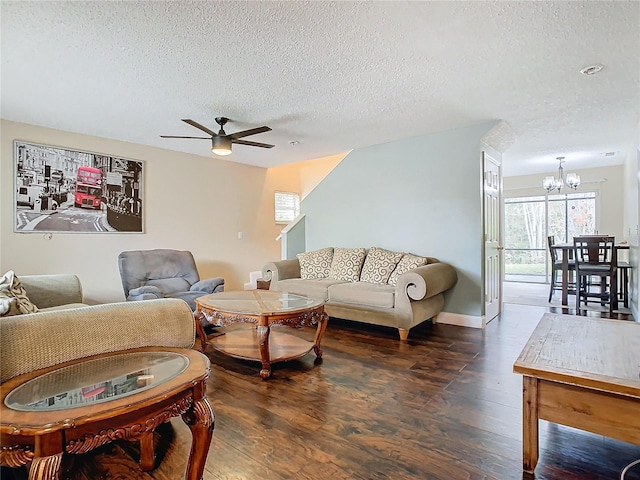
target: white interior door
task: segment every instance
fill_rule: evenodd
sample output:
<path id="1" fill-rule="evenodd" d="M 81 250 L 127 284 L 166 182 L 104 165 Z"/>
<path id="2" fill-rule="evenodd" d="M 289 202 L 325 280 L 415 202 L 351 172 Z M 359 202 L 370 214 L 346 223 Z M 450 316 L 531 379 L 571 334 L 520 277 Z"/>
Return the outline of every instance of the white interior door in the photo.
<path id="1" fill-rule="evenodd" d="M 485 283 L 484 287 L 485 293 L 485 322 L 489 321 L 496 317 L 501 311 L 502 297 L 502 263 L 501 254 L 503 249 L 500 243 L 501 225 L 501 202 L 502 188 L 501 167 L 500 163 L 486 152 L 483 152 L 483 171 L 484 175 L 483 192 L 484 206 L 483 210 L 484 236 L 484 249 Z"/>

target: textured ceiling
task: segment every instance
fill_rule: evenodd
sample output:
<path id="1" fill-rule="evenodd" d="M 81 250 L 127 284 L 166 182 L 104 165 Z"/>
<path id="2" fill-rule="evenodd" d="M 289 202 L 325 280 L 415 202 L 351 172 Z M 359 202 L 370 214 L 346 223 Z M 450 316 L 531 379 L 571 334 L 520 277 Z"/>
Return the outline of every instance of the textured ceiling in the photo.
<path id="1" fill-rule="evenodd" d="M 274 130 L 244 139 L 277 145 L 272 150 L 235 145 L 229 161 L 267 167 L 335 154 L 355 148 L 496 120 L 508 122 L 517 140 L 505 153 L 505 175 L 536 173 L 557 169 L 556 155 L 566 156 L 566 169 L 619 164 L 637 141 L 640 112 L 640 1 L 513 2 L 491 1 L 409 2 L 147 2 L 129 1 L 49 2 L 1 1 L 1 115 L 4 119 L 208 156 L 211 143 L 205 140 L 160 139 L 159 134 L 201 136 L 201 132 L 179 120 L 188 117 L 217 131 L 214 116 L 229 116 L 228 133 L 268 124 Z M 597 76 L 581 76 L 578 70 L 595 62 L 606 66 Z"/>

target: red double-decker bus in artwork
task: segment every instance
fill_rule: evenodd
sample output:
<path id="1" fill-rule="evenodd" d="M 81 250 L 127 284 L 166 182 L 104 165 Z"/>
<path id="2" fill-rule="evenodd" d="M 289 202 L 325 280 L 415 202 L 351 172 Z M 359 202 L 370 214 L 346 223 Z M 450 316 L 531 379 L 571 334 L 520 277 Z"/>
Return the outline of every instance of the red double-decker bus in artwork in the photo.
<path id="1" fill-rule="evenodd" d="M 75 188 L 74 204 L 76 207 L 100 209 L 101 205 L 102 189 L 102 171 L 96 168 L 85 166 L 78 167 Z"/>

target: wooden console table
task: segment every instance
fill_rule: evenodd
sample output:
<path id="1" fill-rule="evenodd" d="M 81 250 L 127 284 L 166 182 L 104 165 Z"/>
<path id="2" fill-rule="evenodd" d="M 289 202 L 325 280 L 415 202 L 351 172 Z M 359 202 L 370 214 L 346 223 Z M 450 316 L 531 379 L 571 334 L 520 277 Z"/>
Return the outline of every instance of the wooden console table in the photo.
<path id="1" fill-rule="evenodd" d="M 29 480 L 53 480 L 58 478 L 63 454 L 82 454 L 114 440 L 139 440 L 141 448 L 140 464 L 143 470 L 154 469 L 153 432 L 156 427 L 172 417 L 180 415 L 192 432 L 192 443 L 185 479 L 190 480 L 201 480 L 214 428 L 214 413 L 205 395 L 205 383 L 210 371 L 209 359 L 197 351 L 172 348 L 152 348 L 148 347 L 85 358 L 14 377 L 2 384 L 0 411 L 0 465 L 16 468 L 31 462 Z"/>
<path id="2" fill-rule="evenodd" d="M 523 375 L 523 470 L 532 474 L 536 466 L 539 452 L 538 435 L 538 420 L 540 419 L 577 428 L 616 439 L 640 445 L 640 323 L 629 321 L 600 319 L 587 317 L 546 313 L 542 318 L 514 365 L 514 372 Z"/>
<path id="3" fill-rule="evenodd" d="M 215 326 L 225 326 L 237 323 L 255 324 L 257 328 L 232 331 L 216 337 L 210 341 L 214 349 L 236 358 L 247 360 L 260 361 L 262 365 L 260 376 L 266 380 L 271 376 L 271 363 L 299 358 L 314 350 L 318 359 L 322 357 L 320 345 L 327 323 L 328 317 L 324 310 L 324 302 L 299 295 L 283 292 L 260 290 L 217 292 L 196 299 L 195 318 L 198 323 L 203 319 Z M 271 332 L 271 326 L 280 325 L 295 327 L 307 326 L 317 324 L 317 328 L 314 342 L 309 342 L 294 336 L 279 332 Z"/>

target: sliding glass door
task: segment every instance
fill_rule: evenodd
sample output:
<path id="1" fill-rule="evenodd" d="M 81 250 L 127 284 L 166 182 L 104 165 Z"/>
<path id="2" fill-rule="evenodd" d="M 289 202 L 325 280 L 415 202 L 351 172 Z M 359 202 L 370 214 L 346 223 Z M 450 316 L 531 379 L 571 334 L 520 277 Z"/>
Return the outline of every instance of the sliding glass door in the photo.
<path id="1" fill-rule="evenodd" d="M 570 242 L 575 235 L 596 234 L 596 192 L 571 193 L 512 198 L 505 199 L 505 219 L 504 223 L 505 233 L 505 280 L 510 281 L 535 282 L 544 283 L 549 281 L 550 270 L 547 237 L 551 235 L 555 236 L 556 243 Z"/>

